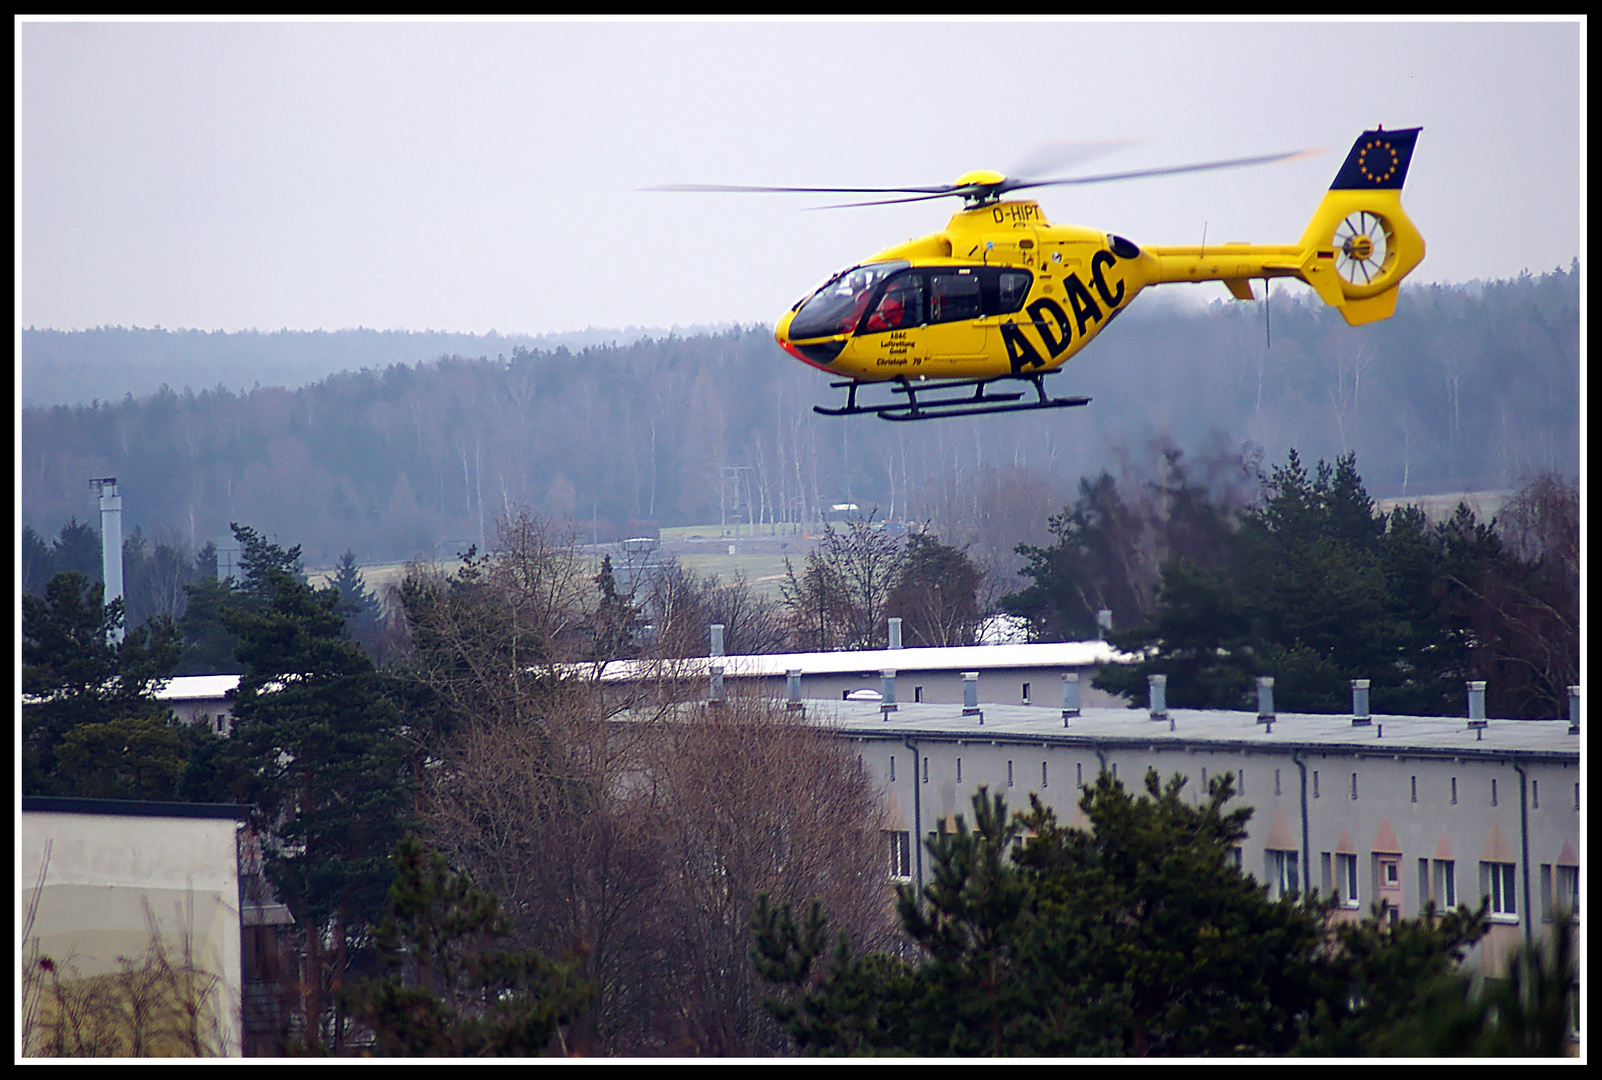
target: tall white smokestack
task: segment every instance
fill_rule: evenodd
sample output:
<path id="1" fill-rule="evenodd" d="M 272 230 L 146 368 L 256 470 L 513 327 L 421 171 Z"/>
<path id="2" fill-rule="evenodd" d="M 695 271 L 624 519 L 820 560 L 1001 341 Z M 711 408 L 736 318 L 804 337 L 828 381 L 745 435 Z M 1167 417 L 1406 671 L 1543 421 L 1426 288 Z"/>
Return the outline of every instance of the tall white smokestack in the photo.
<path id="1" fill-rule="evenodd" d="M 91 486 L 98 489 L 101 521 L 103 572 L 103 601 L 108 605 L 124 597 L 123 575 L 122 504 L 115 477 L 90 479 Z M 125 630 L 121 625 L 111 629 L 112 644 L 121 644 Z"/>

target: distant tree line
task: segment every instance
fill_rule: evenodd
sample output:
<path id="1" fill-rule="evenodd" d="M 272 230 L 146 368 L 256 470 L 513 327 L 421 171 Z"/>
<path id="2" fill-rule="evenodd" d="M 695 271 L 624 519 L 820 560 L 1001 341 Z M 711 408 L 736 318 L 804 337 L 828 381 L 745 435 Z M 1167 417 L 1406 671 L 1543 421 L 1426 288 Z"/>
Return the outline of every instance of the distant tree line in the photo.
<path id="1" fill-rule="evenodd" d="M 1388 496 L 1506 487 L 1539 470 L 1575 475 L 1579 458 L 1579 274 L 1577 266 L 1516 280 L 1404 289 L 1395 318 L 1355 330 L 1322 304 L 1281 296 L 1273 301 L 1269 342 L 1260 304 L 1223 303 L 1193 312 L 1153 299 L 1137 306 L 1059 377 L 1095 402 L 1074 415 L 961 418 L 910 426 L 819 418 L 809 410 L 833 395 L 825 379 L 782 354 L 765 327 L 569 350 L 485 337 L 395 362 L 394 343 L 364 331 L 325 335 L 319 348 L 348 343 L 347 371 L 292 389 L 249 374 L 250 357 L 303 347 L 295 335 L 215 335 L 107 328 L 79 335 L 23 334 L 23 369 L 43 354 L 129 364 L 159 357 L 163 345 L 237 358 L 240 377 L 261 383 L 247 392 L 182 380 L 138 398 L 22 410 L 22 523 L 48 536 L 85 510 L 87 476 L 118 476 L 130 524 L 197 549 L 226 538 L 229 521 L 250 521 L 266 535 L 297 536 L 311 559 L 326 565 L 348 548 L 370 562 L 483 548 L 498 519 L 525 505 L 601 543 L 649 533 L 658 526 L 726 522 L 808 531 L 836 501 L 880 507 L 880 519 L 895 527 L 926 522 L 991 573 L 1016 570 L 1011 548 L 1026 536 L 1017 519 L 1071 494 L 1077 479 L 1129 465 L 1149 473 L 1167 446 L 1256 445 L 1273 461 L 1294 446 L 1310 461 L 1360 453 L 1372 488 Z"/>

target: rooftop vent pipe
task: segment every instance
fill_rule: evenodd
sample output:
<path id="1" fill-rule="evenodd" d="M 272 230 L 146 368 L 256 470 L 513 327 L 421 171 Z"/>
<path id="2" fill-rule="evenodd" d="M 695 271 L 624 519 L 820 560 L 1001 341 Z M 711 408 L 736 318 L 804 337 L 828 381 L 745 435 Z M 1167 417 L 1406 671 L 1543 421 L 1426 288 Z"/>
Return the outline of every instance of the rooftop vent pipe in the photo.
<path id="1" fill-rule="evenodd" d="M 884 719 L 888 719 L 888 714 L 898 709 L 896 701 L 896 669 L 882 669 L 881 674 L 881 710 Z"/>
<path id="2" fill-rule="evenodd" d="M 1372 722 L 1369 707 L 1369 693 L 1370 679 L 1353 679 L 1351 683 L 1353 704 L 1352 709 L 1352 726 L 1367 726 Z"/>
<path id="3" fill-rule="evenodd" d="M 1149 676 L 1150 720 L 1161 720 L 1168 719 L 1168 714 L 1166 706 L 1166 674 L 1154 674 Z"/>
<path id="4" fill-rule="evenodd" d="M 1062 674 L 1063 694 L 1062 717 L 1064 721 L 1064 727 L 1068 726 L 1069 718 L 1080 716 L 1080 697 L 1079 674 L 1075 672 L 1066 672 Z"/>
<path id="5" fill-rule="evenodd" d="M 977 686 L 979 673 L 975 671 L 962 673 L 963 697 L 963 716 L 979 716 L 982 724 L 982 713 L 979 707 Z"/>
<path id="6" fill-rule="evenodd" d="M 1486 682 L 1481 679 L 1466 682 L 1468 702 L 1468 728 L 1475 731 L 1477 741 L 1483 739 L 1483 731 L 1488 725 L 1485 713 L 1485 692 Z"/>
<path id="7" fill-rule="evenodd" d="M 1570 686 L 1568 690 L 1569 706 L 1569 718 L 1570 722 L 1568 733 L 1578 735 L 1580 730 L 1581 710 L 1581 686 Z"/>
<path id="8" fill-rule="evenodd" d="M 801 688 L 801 669 L 788 669 L 786 673 L 787 683 L 787 698 L 786 707 L 790 710 L 798 710 L 802 709 Z"/>
<path id="9" fill-rule="evenodd" d="M 1275 718 L 1275 712 L 1273 698 L 1274 676 L 1262 676 L 1257 678 L 1258 705 L 1259 709 L 1258 718 L 1259 723 L 1272 723 Z"/>
<path id="10" fill-rule="evenodd" d="M 888 618 L 888 649 L 902 649 L 902 619 L 898 617 Z"/>

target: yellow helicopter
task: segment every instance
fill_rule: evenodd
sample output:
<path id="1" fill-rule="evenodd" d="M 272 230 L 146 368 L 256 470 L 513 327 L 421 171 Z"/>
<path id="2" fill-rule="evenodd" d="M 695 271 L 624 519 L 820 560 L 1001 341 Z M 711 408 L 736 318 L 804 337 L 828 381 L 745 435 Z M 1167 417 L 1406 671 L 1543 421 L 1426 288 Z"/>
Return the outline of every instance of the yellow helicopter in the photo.
<path id="1" fill-rule="evenodd" d="M 803 363 L 845 378 L 830 385 L 849 392 L 842 408 L 813 407 L 825 415 L 873 414 L 896 421 L 1085 405 L 1086 397 L 1050 397 L 1042 384 L 1149 286 L 1173 282 L 1222 281 L 1237 300 L 1253 299 L 1250 279 L 1300 278 L 1355 326 L 1391 316 L 1400 283 L 1424 258 L 1424 239 L 1401 209 L 1400 194 L 1420 128 L 1387 131 L 1380 127 L 1359 137 L 1298 242 L 1284 245 L 1229 244 L 1141 247 L 1122 237 L 1072 225 L 1050 225 L 1036 202 L 1003 198 L 1014 191 L 1264 164 L 1305 155 L 1306 151 L 1075 178 L 1026 179 L 989 171 L 969 172 L 948 185 L 901 188 L 819 188 L 675 185 L 654 190 L 893 194 L 901 197 L 842 205 L 866 206 L 960 196 L 965 202 L 943 231 L 887 249 L 837 274 L 792 307 L 776 326 L 777 343 Z M 887 404 L 858 404 L 859 387 L 887 382 L 896 398 Z M 1023 400 L 1027 391 L 994 388 L 1018 380 L 1034 387 L 1034 399 Z"/>

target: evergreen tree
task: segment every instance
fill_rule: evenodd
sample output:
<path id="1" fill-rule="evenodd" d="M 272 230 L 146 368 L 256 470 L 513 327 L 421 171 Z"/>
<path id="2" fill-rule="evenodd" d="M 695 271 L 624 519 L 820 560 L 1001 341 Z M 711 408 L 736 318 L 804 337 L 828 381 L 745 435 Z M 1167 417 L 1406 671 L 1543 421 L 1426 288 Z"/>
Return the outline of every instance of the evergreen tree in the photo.
<path id="1" fill-rule="evenodd" d="M 23 788 L 25 794 L 148 799 L 172 798 L 181 768 L 177 733 L 172 729 L 171 711 L 154 696 L 169 677 L 179 655 L 178 633 L 169 617 L 155 618 L 114 643 L 111 634 L 123 624 L 123 602 L 103 603 L 103 587 L 72 571 L 53 576 L 41 597 L 23 595 Z"/>
<path id="2" fill-rule="evenodd" d="M 1379 915 L 1360 924 L 1330 927 L 1331 900 L 1275 899 L 1235 864 L 1251 809 L 1231 808 L 1233 777 L 1215 777 L 1199 802 L 1186 797 L 1181 775 L 1165 784 L 1150 770 L 1138 798 L 1105 771 L 1080 799 L 1088 828 L 1063 827 L 1036 798 L 1027 813 L 1009 817 L 1004 801 L 983 791 L 974 799 L 975 826 L 929 839 L 932 879 L 921 896 L 902 886 L 897 899 L 903 930 L 919 950 L 917 961 L 855 952 L 842 936 L 829 952 L 824 912 L 815 902 L 799 925 L 788 906 L 759 901 L 753 915 L 753 963 L 779 991 L 766 1005 L 805 1052 L 827 1054 L 909 1054 L 921 1056 L 1226 1056 L 1383 1053 L 1414 1031 L 1411 1017 L 1484 932 L 1484 913 L 1465 910 L 1391 923 Z"/>
<path id="3" fill-rule="evenodd" d="M 294 561 L 294 551 L 256 550 L 241 597 L 222 606 L 222 623 L 239 637 L 237 655 L 246 668 L 234 697 L 234 742 L 246 766 L 258 812 L 274 841 L 266 849 L 266 871 L 305 933 L 311 998 L 310 1021 L 320 1025 L 332 991 L 352 962 L 351 944 L 381 918 L 392 871 L 386 857 L 407 827 L 411 807 L 398 714 L 384 696 L 378 672 L 362 650 L 347 640 L 336 591 L 314 590 L 283 569 Z M 337 1047 L 343 1030 L 336 1022 L 331 1034 L 313 1025 L 307 1036 L 315 1044 L 330 1034 Z"/>
<path id="4" fill-rule="evenodd" d="M 909 534 L 901 571 L 888 601 L 887 614 L 904 619 L 903 633 L 912 645 L 936 647 L 973 644 L 981 619 L 978 596 L 983 574 L 963 550 L 942 543 L 932 532 L 920 531 Z"/>
<path id="5" fill-rule="evenodd" d="M 389 893 L 389 913 L 377 933 L 378 947 L 389 974 L 341 995 L 341 1007 L 375 1034 L 377 1052 L 383 1056 L 534 1056 L 545 1052 L 559 1026 L 569 1020 L 590 994 L 575 979 L 572 966 L 554 963 L 535 952 L 510 952 L 494 946 L 511 933 L 511 925 L 494 896 L 477 889 L 467 873 L 450 871 L 441 855 L 428 852 L 414 836 L 402 838 L 393 855 L 395 877 Z"/>

